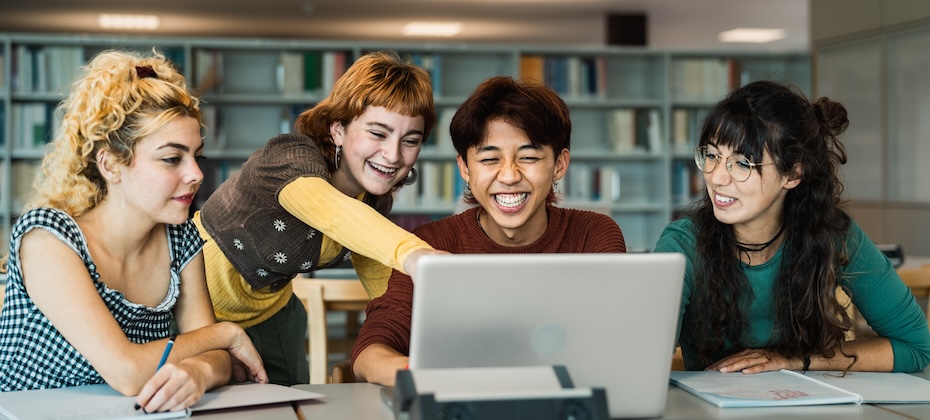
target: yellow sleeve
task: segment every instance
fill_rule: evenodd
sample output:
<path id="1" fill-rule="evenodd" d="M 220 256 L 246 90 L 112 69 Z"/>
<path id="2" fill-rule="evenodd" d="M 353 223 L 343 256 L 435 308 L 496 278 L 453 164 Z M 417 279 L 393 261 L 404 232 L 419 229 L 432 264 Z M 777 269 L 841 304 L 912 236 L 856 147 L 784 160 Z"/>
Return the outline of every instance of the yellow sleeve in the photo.
<path id="1" fill-rule="evenodd" d="M 279 194 L 278 201 L 289 213 L 356 253 L 364 255 L 380 263 L 404 273 L 403 263 L 412 252 L 421 249 L 433 249 L 430 245 L 411 233 L 396 225 L 366 204 L 358 200 L 347 196 L 339 191 L 324 179 L 312 177 L 301 177 L 286 185 Z"/>
<path id="2" fill-rule="evenodd" d="M 352 262 L 356 272 L 364 287 L 369 296 L 373 299 L 383 295 L 387 288 L 389 279 L 394 269 L 358 253 L 352 253 Z"/>

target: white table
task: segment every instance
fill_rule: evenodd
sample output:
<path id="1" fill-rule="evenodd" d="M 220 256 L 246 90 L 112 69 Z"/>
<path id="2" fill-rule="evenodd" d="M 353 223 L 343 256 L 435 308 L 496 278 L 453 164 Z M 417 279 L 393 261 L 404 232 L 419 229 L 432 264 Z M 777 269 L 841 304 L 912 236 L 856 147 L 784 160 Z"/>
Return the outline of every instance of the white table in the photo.
<path id="1" fill-rule="evenodd" d="M 665 411 L 664 419 L 753 419 L 757 420 L 772 419 L 854 420 L 859 419 L 902 419 L 907 417 L 902 414 L 882 406 L 845 404 L 834 405 L 767 408 L 733 408 L 721 409 L 707 403 L 679 388 L 670 385 Z M 326 395 L 326 398 L 298 403 L 298 409 L 303 418 L 316 420 L 337 419 L 382 420 L 394 420 L 393 412 L 382 402 L 380 395 L 380 386 L 366 383 L 351 384 L 305 385 L 296 385 L 297 388 Z M 913 410 L 919 414 L 913 417 L 930 419 L 930 404 L 895 408 Z M 919 413 L 926 413 L 923 417 Z"/>

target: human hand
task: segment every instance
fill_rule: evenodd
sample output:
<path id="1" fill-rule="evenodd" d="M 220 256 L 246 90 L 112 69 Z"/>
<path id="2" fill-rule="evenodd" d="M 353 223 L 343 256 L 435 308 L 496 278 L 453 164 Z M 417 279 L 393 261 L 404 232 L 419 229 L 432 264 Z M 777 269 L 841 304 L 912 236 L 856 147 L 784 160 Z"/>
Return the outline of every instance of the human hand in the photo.
<path id="1" fill-rule="evenodd" d="M 234 324 L 239 331 L 235 336 L 233 343 L 227 350 L 231 357 L 231 366 L 233 378 L 236 382 L 241 382 L 250 381 L 258 383 L 268 383 L 269 379 L 263 365 L 261 358 L 253 344 L 245 332 L 239 326 Z"/>
<path id="2" fill-rule="evenodd" d="M 740 372 L 748 374 L 785 369 L 794 370 L 799 370 L 803 369 L 803 361 L 796 358 L 788 358 L 778 353 L 765 349 L 746 349 L 726 357 L 707 367 L 706 370 L 716 370 L 724 373 L 731 372 Z"/>
<path id="3" fill-rule="evenodd" d="M 418 259 L 424 255 L 437 255 L 450 254 L 449 252 L 441 250 L 437 250 L 426 248 L 415 251 L 408 256 L 404 262 L 404 269 L 407 274 L 410 275 L 411 279 L 414 279 L 416 272 L 417 263 Z"/>
<path id="4" fill-rule="evenodd" d="M 142 409 L 147 413 L 167 411 L 179 411 L 191 406 L 199 401 L 203 396 L 206 390 L 207 382 L 203 376 L 196 370 L 196 364 L 183 361 L 178 364 L 166 363 L 148 380 L 136 398 L 136 409 Z"/>

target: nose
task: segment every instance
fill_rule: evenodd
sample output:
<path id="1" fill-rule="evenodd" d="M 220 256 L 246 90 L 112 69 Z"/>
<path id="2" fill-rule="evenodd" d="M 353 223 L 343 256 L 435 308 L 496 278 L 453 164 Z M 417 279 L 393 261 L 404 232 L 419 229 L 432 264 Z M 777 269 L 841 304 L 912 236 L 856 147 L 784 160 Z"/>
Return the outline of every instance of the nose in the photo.
<path id="1" fill-rule="evenodd" d="M 198 161 L 195 158 L 190 166 L 188 173 L 189 182 L 195 184 L 201 184 L 204 180 L 204 175 L 201 169 Z"/>
<path id="2" fill-rule="evenodd" d="M 720 159 L 716 164 L 714 168 L 711 172 L 706 174 L 706 178 L 710 179 L 710 182 L 716 185 L 723 185 L 727 184 L 732 181 L 732 177 L 731 177 L 727 168 L 727 159 Z"/>
<path id="3" fill-rule="evenodd" d="M 397 163 L 399 160 L 401 155 L 400 150 L 400 141 L 399 140 L 395 141 L 389 141 L 383 142 L 382 149 L 381 153 L 383 158 L 389 163 Z"/>
<path id="4" fill-rule="evenodd" d="M 522 177 L 519 167 L 515 161 L 505 161 L 501 167 L 498 173 L 497 177 L 500 182 L 508 185 L 517 183 Z"/>

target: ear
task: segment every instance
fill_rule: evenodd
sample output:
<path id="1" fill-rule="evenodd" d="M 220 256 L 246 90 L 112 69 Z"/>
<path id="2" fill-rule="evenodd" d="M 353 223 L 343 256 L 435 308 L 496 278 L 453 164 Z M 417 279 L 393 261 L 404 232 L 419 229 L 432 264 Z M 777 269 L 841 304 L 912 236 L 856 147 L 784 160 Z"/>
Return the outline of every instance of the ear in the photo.
<path id="1" fill-rule="evenodd" d="M 457 163 L 460 175 L 466 183 L 470 182 L 469 179 L 469 171 L 464 157 L 459 154 L 456 158 Z"/>
<path id="2" fill-rule="evenodd" d="M 555 162 L 553 176 L 553 180 L 558 181 L 562 179 L 565 175 L 570 161 L 570 151 L 567 149 L 562 149 L 555 157 Z"/>
<path id="3" fill-rule="evenodd" d="M 97 154 L 96 159 L 98 170 L 103 178 L 109 183 L 120 183 L 120 166 L 117 162 L 115 156 L 108 150 L 104 149 L 100 149 Z"/>
<path id="4" fill-rule="evenodd" d="M 343 146 L 343 140 L 345 133 L 345 128 L 341 122 L 336 121 L 331 124 L 330 129 L 330 133 L 334 143 L 337 146 Z"/>
<path id="5" fill-rule="evenodd" d="M 801 163 L 796 163 L 793 167 L 791 173 L 787 177 L 784 186 L 785 189 L 792 189 L 798 186 L 801 182 L 801 176 L 803 169 Z"/>

